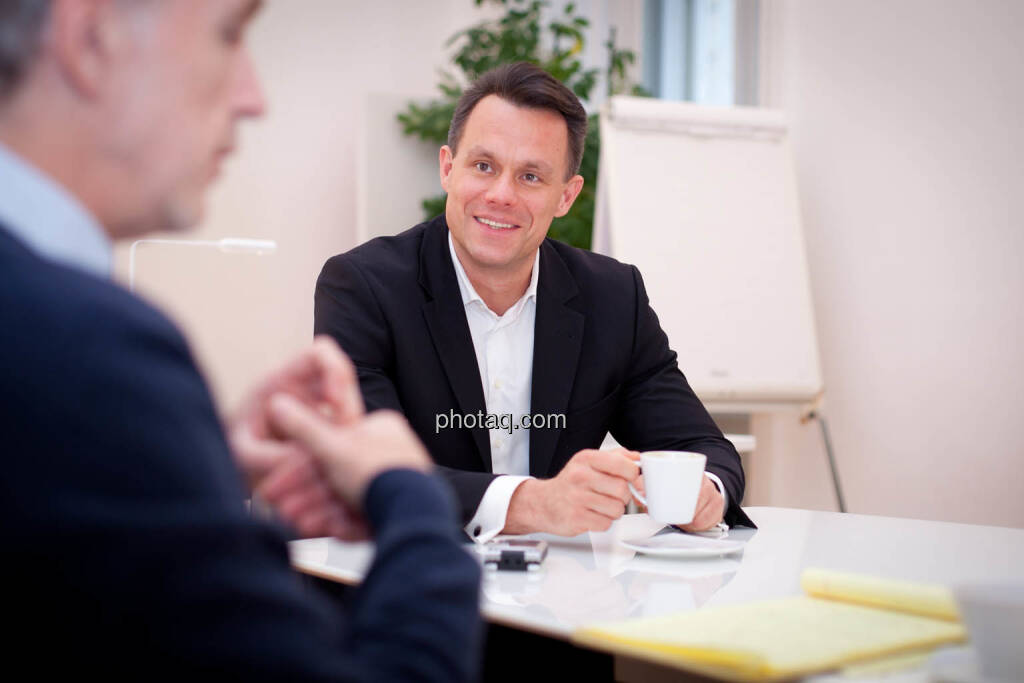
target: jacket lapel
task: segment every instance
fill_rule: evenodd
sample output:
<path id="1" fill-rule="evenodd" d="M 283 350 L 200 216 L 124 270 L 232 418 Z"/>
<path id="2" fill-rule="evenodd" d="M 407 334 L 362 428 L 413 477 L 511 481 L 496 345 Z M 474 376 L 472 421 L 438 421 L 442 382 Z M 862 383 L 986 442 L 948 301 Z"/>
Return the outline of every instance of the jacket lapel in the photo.
<path id="1" fill-rule="evenodd" d="M 425 289 L 428 299 L 423 307 L 423 314 L 434 345 L 462 413 L 468 415 L 486 411 L 482 385 L 471 336 L 447 241 L 448 228 L 442 215 L 435 219 L 425 232 L 420 252 L 420 285 Z M 490 472 L 492 468 L 489 439 L 486 428 L 478 427 L 470 431 L 485 469 Z"/>
<path id="2" fill-rule="evenodd" d="M 540 268 L 536 306 L 531 404 L 531 412 L 535 415 L 565 415 L 576 374 L 582 341 L 585 316 L 564 304 L 579 292 L 575 280 L 553 246 L 546 239 L 541 245 Z M 534 476 L 546 478 L 562 429 L 545 428 L 530 431 L 530 473 Z"/>

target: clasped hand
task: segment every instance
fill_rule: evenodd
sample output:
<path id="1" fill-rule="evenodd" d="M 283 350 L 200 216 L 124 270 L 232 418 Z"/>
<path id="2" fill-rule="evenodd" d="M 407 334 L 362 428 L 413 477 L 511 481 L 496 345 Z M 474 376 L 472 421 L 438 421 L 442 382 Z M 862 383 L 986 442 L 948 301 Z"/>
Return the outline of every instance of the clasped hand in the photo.
<path id="1" fill-rule="evenodd" d="M 229 439 L 234 456 L 254 492 L 268 503 L 304 537 L 332 536 L 348 540 L 364 539 L 370 534 L 361 510 L 366 490 L 375 476 L 390 468 L 409 468 L 427 471 L 431 460 L 403 417 L 392 411 L 378 411 L 366 417 L 354 366 L 331 339 L 319 336 L 311 346 L 282 368 L 268 377 L 248 396 L 229 424 Z"/>

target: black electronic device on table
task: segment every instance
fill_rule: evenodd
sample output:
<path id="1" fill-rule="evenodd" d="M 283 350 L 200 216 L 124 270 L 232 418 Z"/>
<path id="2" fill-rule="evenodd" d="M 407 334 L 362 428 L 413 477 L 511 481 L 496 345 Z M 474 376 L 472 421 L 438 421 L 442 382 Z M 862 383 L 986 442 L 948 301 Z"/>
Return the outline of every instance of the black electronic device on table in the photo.
<path id="1" fill-rule="evenodd" d="M 542 540 L 520 539 L 508 539 L 495 541 L 485 545 L 482 551 L 484 562 L 500 570 L 528 570 L 532 568 L 539 568 L 546 556 L 548 548 L 547 542 Z"/>

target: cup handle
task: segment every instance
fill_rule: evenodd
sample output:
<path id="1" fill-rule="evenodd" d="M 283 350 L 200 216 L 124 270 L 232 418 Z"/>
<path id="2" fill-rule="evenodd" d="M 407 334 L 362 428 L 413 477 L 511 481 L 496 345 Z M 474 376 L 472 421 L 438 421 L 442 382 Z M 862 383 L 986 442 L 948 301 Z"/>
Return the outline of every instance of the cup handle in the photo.
<path id="1" fill-rule="evenodd" d="M 638 500 L 646 507 L 648 506 L 647 502 L 644 496 L 639 493 L 634 487 L 633 484 L 628 482 L 627 485 L 632 495 Z"/>

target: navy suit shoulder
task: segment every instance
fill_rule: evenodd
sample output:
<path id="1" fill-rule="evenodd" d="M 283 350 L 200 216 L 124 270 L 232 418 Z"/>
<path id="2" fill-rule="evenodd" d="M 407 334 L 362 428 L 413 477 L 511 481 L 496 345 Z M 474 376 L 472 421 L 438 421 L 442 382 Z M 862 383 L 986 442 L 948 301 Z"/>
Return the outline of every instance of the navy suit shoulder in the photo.
<path id="1" fill-rule="evenodd" d="M 551 246 L 564 261 L 581 287 L 595 287 L 631 284 L 632 280 L 633 265 L 623 263 L 612 257 L 588 250 L 573 246 L 551 238 L 546 238 L 544 243 Z"/>
<path id="2" fill-rule="evenodd" d="M 378 277 L 399 278 L 414 282 L 418 279 L 418 257 L 425 233 L 437 220 L 419 224 L 396 235 L 376 237 L 343 253 L 332 257 L 326 262 L 323 272 L 329 274 L 333 269 L 332 265 L 341 262 L 351 262 L 364 269 Z"/>
<path id="3" fill-rule="evenodd" d="M 542 246 L 542 259 L 546 254 L 555 256 L 571 277 L 574 291 L 567 301 L 568 307 L 587 314 L 589 326 L 600 328 L 603 336 L 618 331 L 631 336 L 635 329 L 634 324 L 640 302 L 638 287 L 640 282 L 639 273 L 635 266 L 621 262 L 612 257 L 576 247 L 547 237 Z"/>
<path id="4" fill-rule="evenodd" d="M 0 552 L 5 584 L 19 589 L 4 607 L 18 626 L 9 652 L 38 669 L 98 673 L 106 678 L 300 680 L 384 680 L 416 674 L 428 680 L 466 680 L 478 665 L 472 650 L 478 626 L 477 568 L 455 539 L 452 506 L 443 489 L 422 474 L 386 473 L 373 482 L 366 507 L 382 543 L 358 602 L 345 621 L 305 592 L 290 568 L 283 530 L 249 517 L 242 502 L 244 488 L 231 459 L 215 409 L 183 337 L 164 315 L 114 284 L 39 258 L 0 228 L 0 423 L 5 435 L 5 476 L 0 479 L 0 515 L 5 541 Z M 407 568 L 428 563 L 434 569 L 409 575 Z M 425 511 L 412 518 L 401 506 L 411 504 Z"/>
<path id="5" fill-rule="evenodd" d="M 70 440 L 68 430 L 79 437 L 89 437 L 75 457 L 56 448 L 52 452 L 93 486 L 126 487 L 141 499 L 158 489 L 185 486 L 195 493 L 228 487 L 238 501 L 243 491 L 230 458 L 206 386 L 196 371 L 186 342 L 172 323 L 159 311 L 112 283 L 37 257 L 4 235 L 0 242 L 0 314 L 7 329 L 0 350 L 6 408 L 3 419 L 17 422 L 29 448 L 42 438 L 55 447 Z M 162 436 L 183 446 L 181 455 L 165 467 L 151 461 L 149 445 Z M 196 463 L 181 473 L 180 459 L 196 458 Z M 102 440 L 115 449 L 108 453 L 93 446 Z M 130 480 L 121 476 L 132 468 L 140 468 Z M 65 429 L 42 430 L 43 421 Z"/>

